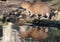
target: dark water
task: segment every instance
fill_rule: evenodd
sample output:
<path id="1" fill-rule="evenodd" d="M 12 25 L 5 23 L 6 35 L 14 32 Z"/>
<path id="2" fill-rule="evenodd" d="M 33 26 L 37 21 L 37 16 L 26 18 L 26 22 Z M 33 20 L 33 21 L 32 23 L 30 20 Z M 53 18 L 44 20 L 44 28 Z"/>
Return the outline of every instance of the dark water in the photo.
<path id="1" fill-rule="evenodd" d="M 4 36 L 3 35 L 3 29 L 0 25 L 0 37 Z"/>

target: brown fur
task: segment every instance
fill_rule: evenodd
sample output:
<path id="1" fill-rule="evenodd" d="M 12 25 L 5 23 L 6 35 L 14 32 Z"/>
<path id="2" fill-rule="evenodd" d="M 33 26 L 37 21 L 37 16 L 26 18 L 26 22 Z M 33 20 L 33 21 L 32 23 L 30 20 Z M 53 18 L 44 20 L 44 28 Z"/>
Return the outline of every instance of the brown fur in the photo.
<path id="1" fill-rule="evenodd" d="M 21 5 L 21 7 L 25 8 L 31 12 L 31 13 L 36 14 L 47 15 L 45 14 L 50 12 L 49 6 L 46 4 L 41 2 L 31 3 L 27 2 L 23 2 Z"/>
<path id="2" fill-rule="evenodd" d="M 48 36 L 47 32 L 42 31 L 44 30 L 39 30 L 36 28 L 34 28 L 30 30 L 30 34 L 31 32 L 30 36 L 35 40 L 36 40 L 40 41 L 47 38 Z"/>
<path id="3" fill-rule="evenodd" d="M 37 26 L 36 28 L 31 28 L 27 31 L 23 31 L 25 32 L 21 31 L 20 34 L 20 36 L 25 39 L 25 38 L 29 38 L 30 37 L 37 41 L 40 41 L 46 39 L 48 36 L 48 29 L 47 27 L 44 31 L 41 27 L 40 31 L 38 28 L 37 30 Z"/>
<path id="4" fill-rule="evenodd" d="M 28 38 L 29 37 L 28 32 L 21 32 L 20 35 L 22 38 Z"/>

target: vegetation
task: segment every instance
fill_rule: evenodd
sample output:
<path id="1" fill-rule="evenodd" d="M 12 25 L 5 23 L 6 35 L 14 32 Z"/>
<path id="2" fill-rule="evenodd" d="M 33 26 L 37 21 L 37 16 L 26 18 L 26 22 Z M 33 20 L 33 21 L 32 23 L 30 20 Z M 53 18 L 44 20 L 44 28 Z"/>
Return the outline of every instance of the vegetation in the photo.
<path id="1" fill-rule="evenodd" d="M 58 11 L 60 11 L 60 4 L 58 7 Z"/>

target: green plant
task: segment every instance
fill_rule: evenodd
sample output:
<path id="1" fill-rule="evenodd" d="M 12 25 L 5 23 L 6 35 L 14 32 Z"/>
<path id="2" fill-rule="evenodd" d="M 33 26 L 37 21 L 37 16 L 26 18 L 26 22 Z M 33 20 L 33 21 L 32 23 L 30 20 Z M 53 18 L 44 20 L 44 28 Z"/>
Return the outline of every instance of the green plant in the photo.
<path id="1" fill-rule="evenodd" d="M 58 7 L 58 11 L 60 11 L 60 4 Z"/>

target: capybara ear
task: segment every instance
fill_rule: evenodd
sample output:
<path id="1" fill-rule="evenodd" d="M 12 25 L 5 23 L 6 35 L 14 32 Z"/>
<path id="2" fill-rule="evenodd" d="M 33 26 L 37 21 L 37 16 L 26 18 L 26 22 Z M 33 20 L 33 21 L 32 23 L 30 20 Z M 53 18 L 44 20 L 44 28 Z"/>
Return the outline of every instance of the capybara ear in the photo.
<path id="1" fill-rule="evenodd" d="M 45 28 L 45 32 L 48 32 L 48 28 Z"/>

